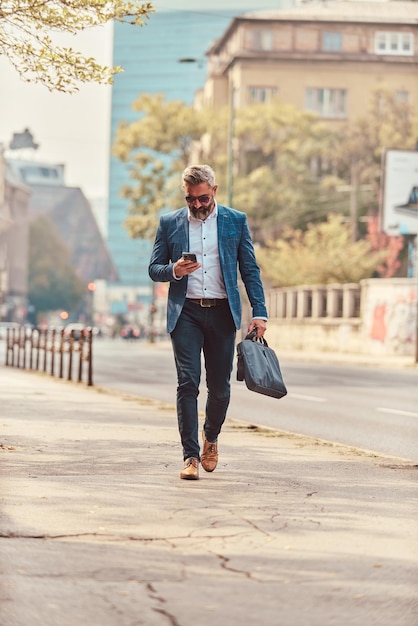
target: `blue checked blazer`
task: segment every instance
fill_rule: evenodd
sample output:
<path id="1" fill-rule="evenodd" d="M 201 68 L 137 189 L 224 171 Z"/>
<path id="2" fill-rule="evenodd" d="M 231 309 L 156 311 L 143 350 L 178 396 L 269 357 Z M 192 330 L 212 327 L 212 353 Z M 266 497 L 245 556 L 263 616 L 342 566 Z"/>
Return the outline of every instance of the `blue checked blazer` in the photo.
<path id="1" fill-rule="evenodd" d="M 238 285 L 238 268 L 252 308 L 253 317 L 267 317 L 263 288 L 245 213 L 223 206 L 218 204 L 217 226 L 218 230 L 218 244 L 220 264 L 231 312 L 236 328 L 239 329 L 241 324 L 242 307 Z M 189 231 L 188 208 L 184 207 L 176 211 L 165 214 L 160 218 L 149 266 L 149 275 L 154 282 L 170 282 L 167 307 L 167 330 L 170 334 L 174 329 L 185 302 L 188 277 L 184 276 L 180 281 L 173 278 L 173 265 L 181 256 L 183 251 L 189 251 Z"/>

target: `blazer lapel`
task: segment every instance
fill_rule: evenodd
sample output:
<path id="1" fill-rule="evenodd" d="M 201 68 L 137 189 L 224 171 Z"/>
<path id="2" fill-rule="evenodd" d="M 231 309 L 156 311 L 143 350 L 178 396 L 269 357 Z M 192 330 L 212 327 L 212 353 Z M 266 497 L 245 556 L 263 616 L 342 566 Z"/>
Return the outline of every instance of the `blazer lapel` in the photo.
<path id="1" fill-rule="evenodd" d="M 189 245 L 189 230 L 188 225 L 189 227 L 188 216 L 188 210 L 185 206 L 185 208 L 177 214 L 177 227 L 179 234 L 179 240 L 181 240 L 183 251 L 188 251 Z"/>
<path id="2" fill-rule="evenodd" d="M 218 205 L 218 217 L 217 221 L 218 239 L 218 247 L 221 266 L 225 265 L 224 264 L 224 241 L 227 236 L 229 224 L 229 217 L 227 213 L 222 205 Z"/>

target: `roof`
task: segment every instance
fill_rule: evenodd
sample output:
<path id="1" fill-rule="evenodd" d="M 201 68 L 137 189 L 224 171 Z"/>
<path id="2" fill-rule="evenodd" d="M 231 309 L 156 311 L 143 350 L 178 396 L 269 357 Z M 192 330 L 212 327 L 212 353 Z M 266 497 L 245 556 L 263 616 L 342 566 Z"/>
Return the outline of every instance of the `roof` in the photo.
<path id="1" fill-rule="evenodd" d="M 264 20 L 321 21 L 332 22 L 339 21 L 383 23 L 394 24 L 418 24 L 418 1 L 402 1 L 394 0 L 388 1 L 382 0 L 369 2 L 360 0 L 334 0 L 329 2 L 311 2 L 291 9 L 279 10 L 271 10 L 246 13 L 241 17 Z"/>
<path id="2" fill-rule="evenodd" d="M 9 160 L 5 160 L 5 179 L 13 188 L 17 188 L 22 190 L 29 194 L 31 193 L 31 189 L 22 179 L 16 171 L 11 165 Z"/>
<path id="3" fill-rule="evenodd" d="M 28 185 L 36 184 L 57 185 L 64 185 L 64 164 L 52 164 L 35 160 L 27 160 L 19 158 L 8 158 L 7 161 L 9 169 L 13 171 L 20 179 Z"/>
<path id="4" fill-rule="evenodd" d="M 206 54 L 215 54 L 225 43 L 240 23 L 253 23 L 258 21 L 281 22 L 354 23 L 386 24 L 394 26 L 399 25 L 409 25 L 418 26 L 418 1 L 380 0 L 371 1 L 355 0 L 332 0 L 327 2 L 311 2 L 289 9 L 268 10 L 248 12 L 234 18 L 224 32 L 213 44 Z"/>
<path id="5" fill-rule="evenodd" d="M 80 188 L 48 185 L 32 185 L 32 193 L 29 204 L 29 217 L 31 221 L 42 215 L 46 215 L 55 226 L 61 238 L 66 244 L 70 252 L 72 264 L 79 276 L 88 282 L 98 279 L 117 280 L 117 272 L 114 266 L 109 252 L 103 239 L 88 200 Z"/>

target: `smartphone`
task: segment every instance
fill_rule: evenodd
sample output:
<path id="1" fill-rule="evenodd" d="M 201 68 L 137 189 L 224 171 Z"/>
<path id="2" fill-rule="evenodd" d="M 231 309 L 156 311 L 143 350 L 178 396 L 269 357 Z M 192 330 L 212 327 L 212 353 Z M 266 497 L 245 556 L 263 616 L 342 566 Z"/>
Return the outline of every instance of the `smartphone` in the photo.
<path id="1" fill-rule="evenodd" d="M 182 254 L 182 258 L 185 260 L 194 261 L 192 262 L 197 262 L 196 253 L 184 252 Z"/>

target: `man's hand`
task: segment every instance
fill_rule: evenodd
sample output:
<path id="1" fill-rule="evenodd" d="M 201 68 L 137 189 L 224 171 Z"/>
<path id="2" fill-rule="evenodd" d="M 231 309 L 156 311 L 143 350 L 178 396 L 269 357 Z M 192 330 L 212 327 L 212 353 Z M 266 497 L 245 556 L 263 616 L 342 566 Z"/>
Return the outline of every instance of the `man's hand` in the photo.
<path id="1" fill-rule="evenodd" d="M 247 334 L 248 334 L 254 329 L 258 330 L 257 331 L 257 338 L 261 338 L 263 337 L 267 327 L 267 323 L 265 320 L 256 318 L 251 321 L 251 322 L 248 328 Z"/>
<path id="2" fill-rule="evenodd" d="M 174 271 L 176 278 L 180 278 L 184 276 L 192 273 L 201 267 L 200 263 L 180 258 L 174 265 Z"/>

